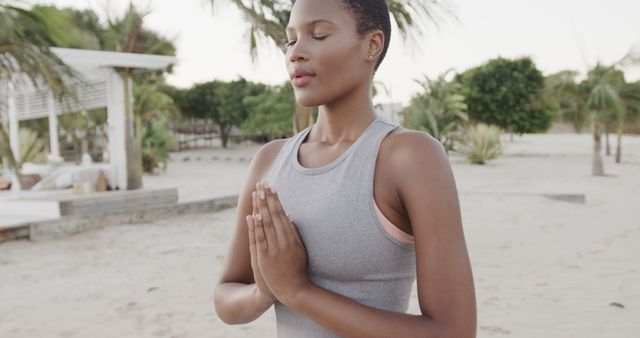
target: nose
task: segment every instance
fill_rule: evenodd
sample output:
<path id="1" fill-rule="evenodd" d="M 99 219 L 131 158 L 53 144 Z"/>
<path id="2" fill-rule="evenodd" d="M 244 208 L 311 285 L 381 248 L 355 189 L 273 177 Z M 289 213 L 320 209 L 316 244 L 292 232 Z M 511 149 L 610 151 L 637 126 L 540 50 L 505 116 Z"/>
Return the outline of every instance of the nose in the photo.
<path id="1" fill-rule="evenodd" d="M 292 62 L 299 62 L 303 60 L 305 60 L 303 59 L 305 58 L 300 55 L 294 55 L 292 54 L 289 59 Z"/>
<path id="2" fill-rule="evenodd" d="M 294 62 L 299 62 L 307 59 L 309 57 L 308 56 L 301 43 L 300 38 L 299 40 L 295 42 L 292 46 L 289 47 L 287 52 L 289 61 L 293 63 Z"/>

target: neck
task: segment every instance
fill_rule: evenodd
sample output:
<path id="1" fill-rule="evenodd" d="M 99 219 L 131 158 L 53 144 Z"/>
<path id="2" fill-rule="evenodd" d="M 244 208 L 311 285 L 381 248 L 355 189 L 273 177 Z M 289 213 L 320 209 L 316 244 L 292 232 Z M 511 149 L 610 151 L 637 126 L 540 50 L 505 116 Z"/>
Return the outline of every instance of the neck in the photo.
<path id="1" fill-rule="evenodd" d="M 316 142 L 320 142 L 330 144 L 336 144 L 345 141 L 355 141 L 358 137 L 369 125 L 375 117 L 375 110 L 372 102 L 371 91 L 371 82 L 365 82 L 360 86 L 331 102 L 320 106 L 317 120 L 309 134 L 309 140 Z"/>

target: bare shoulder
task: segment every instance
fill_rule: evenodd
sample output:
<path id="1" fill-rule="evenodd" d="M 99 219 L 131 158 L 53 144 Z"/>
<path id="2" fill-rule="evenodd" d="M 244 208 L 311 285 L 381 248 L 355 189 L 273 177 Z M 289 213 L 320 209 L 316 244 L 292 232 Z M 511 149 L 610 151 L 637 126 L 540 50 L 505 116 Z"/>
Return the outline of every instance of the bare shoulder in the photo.
<path id="1" fill-rule="evenodd" d="M 252 159 L 251 164 L 253 171 L 259 173 L 258 176 L 262 176 L 271 165 L 283 147 L 290 138 L 286 138 L 280 139 L 273 140 L 261 146 L 255 154 Z"/>
<path id="2" fill-rule="evenodd" d="M 380 152 L 385 154 L 385 162 L 391 165 L 393 169 L 405 171 L 413 169 L 418 170 L 422 168 L 423 170 L 434 166 L 440 166 L 446 163 L 448 166 L 448 159 L 443 146 L 439 141 L 426 132 L 407 129 L 403 127 L 399 127 L 382 140 L 380 147 Z"/>
<path id="3" fill-rule="evenodd" d="M 465 241 L 459 202 L 451 165 L 443 145 L 436 139 L 424 132 L 400 128 L 388 136 L 388 158 L 384 161 L 393 167 L 393 179 L 411 225 L 415 242 L 417 285 L 418 300 L 422 314 L 437 318 L 448 327 L 444 336 L 467 337 L 475 337 L 476 315 L 475 294 L 470 262 Z"/>
<path id="4" fill-rule="evenodd" d="M 425 132 L 412 130 L 401 127 L 395 130 L 384 138 L 380 146 L 380 159 L 382 160 L 386 177 L 394 187 L 409 218 L 422 210 L 426 210 L 423 206 L 431 200 L 447 198 L 451 200 L 457 199 L 457 190 L 451 165 L 443 145 L 436 139 Z M 429 205 L 437 205 L 435 202 Z"/>

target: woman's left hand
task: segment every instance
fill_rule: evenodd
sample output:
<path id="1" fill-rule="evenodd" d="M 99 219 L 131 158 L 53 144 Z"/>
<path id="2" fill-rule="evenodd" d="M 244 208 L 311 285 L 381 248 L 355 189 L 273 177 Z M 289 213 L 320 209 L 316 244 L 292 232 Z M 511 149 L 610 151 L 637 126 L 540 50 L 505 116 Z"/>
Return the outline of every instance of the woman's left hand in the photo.
<path id="1" fill-rule="evenodd" d="M 284 211 L 276 191 L 258 182 L 257 186 L 258 198 L 258 213 L 248 231 L 254 231 L 255 244 L 257 248 L 258 263 L 264 279 L 274 296 L 285 305 L 294 300 L 299 291 L 309 284 L 309 279 L 307 273 L 307 254 L 302 240 L 295 225 L 290 218 Z"/>

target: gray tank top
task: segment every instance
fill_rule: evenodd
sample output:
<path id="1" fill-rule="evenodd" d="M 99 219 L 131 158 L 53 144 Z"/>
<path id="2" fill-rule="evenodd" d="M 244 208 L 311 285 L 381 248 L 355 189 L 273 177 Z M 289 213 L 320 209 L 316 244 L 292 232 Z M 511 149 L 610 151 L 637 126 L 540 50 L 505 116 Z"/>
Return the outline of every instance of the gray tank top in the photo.
<path id="1" fill-rule="evenodd" d="M 375 163 L 380 142 L 385 136 L 399 125 L 376 115 L 376 118 L 346 151 L 334 161 L 324 166 L 313 168 L 302 167 L 298 159 L 298 151 L 313 125 L 289 138 L 277 156 L 264 178 L 276 187 L 284 210 L 291 215 L 305 244 L 308 256 L 308 276 L 314 284 L 352 299 L 367 306 L 404 313 L 408 308 L 410 293 L 415 277 L 415 251 L 413 245 L 399 240 L 384 229 L 374 207 L 373 186 Z M 275 306 L 278 337 L 338 337 L 337 335 L 314 322 L 304 315 L 276 301 Z"/>

